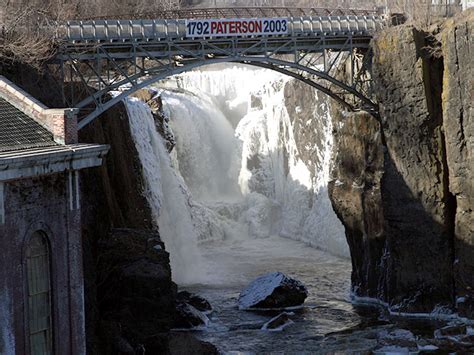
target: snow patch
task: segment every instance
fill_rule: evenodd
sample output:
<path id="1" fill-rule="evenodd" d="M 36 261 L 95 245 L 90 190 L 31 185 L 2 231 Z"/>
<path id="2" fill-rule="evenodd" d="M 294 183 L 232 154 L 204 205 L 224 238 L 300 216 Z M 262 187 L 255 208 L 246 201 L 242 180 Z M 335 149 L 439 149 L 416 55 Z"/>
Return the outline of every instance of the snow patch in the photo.
<path id="1" fill-rule="evenodd" d="M 423 351 L 435 351 L 439 349 L 437 346 L 429 344 L 430 345 L 418 345 L 418 350 Z"/>
<path id="2" fill-rule="evenodd" d="M 409 348 L 394 346 L 385 346 L 383 347 L 373 351 L 373 355 L 395 355 L 414 354 L 418 354 L 418 352 L 411 352 Z"/>
<path id="3" fill-rule="evenodd" d="M 283 316 L 291 316 L 295 314 L 292 312 L 285 312 L 283 313 L 278 315 L 274 317 L 264 324 L 261 329 L 262 330 L 273 332 L 281 331 L 288 326 L 295 323 L 290 319 L 288 318 L 284 323 L 277 327 L 273 328 L 269 328 L 269 327 L 274 321 Z"/>
<path id="4" fill-rule="evenodd" d="M 241 294 L 239 298 L 239 309 L 243 310 L 247 309 L 271 295 L 275 289 L 279 286 L 285 277 L 284 273 L 277 272 L 273 272 L 261 276 L 255 279 Z"/>

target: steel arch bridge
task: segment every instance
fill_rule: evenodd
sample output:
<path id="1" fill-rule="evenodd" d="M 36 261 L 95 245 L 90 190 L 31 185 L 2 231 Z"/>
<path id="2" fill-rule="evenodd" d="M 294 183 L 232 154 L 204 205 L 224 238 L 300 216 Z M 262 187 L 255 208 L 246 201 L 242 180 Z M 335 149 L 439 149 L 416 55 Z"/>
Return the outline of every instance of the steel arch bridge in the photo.
<path id="1" fill-rule="evenodd" d="M 369 11 L 349 10 L 267 8 L 228 9 L 203 9 L 159 14 L 162 19 L 120 20 L 92 20 L 70 21 L 62 27 L 59 35 L 62 41 L 59 52 L 52 65 L 62 78 L 63 88 L 63 100 L 66 105 L 79 109 L 79 129 L 83 128 L 103 112 L 134 92 L 164 78 L 206 65 L 226 62 L 241 63 L 269 69 L 291 76 L 310 85 L 331 97 L 349 110 L 365 110 L 376 116 L 378 107 L 372 98 L 369 61 L 367 60 L 370 41 L 374 33 L 386 25 L 385 16 Z M 186 35 L 186 18 L 213 18 L 217 15 L 221 18 L 285 18 L 288 22 L 288 32 L 284 34 L 268 35 L 259 35 L 191 37 Z M 344 73 L 337 72 L 344 67 Z"/>

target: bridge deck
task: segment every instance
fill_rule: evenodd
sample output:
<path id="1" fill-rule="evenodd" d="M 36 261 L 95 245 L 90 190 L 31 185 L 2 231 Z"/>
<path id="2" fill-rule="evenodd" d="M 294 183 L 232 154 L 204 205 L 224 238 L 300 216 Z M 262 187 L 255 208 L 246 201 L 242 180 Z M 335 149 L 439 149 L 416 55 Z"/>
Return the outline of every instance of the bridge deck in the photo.
<path id="1" fill-rule="evenodd" d="M 68 21 L 65 28 L 64 39 L 70 43 L 84 42 L 143 41 L 157 41 L 181 39 L 186 38 L 186 19 L 143 19 L 141 20 L 100 20 L 78 21 Z M 313 35 L 338 36 L 358 35 L 367 36 L 385 26 L 385 17 L 381 15 L 341 15 L 339 16 L 312 16 L 288 17 L 288 34 L 277 36 L 284 37 L 301 37 Z M 242 35 L 241 38 L 250 37 Z"/>
<path id="2" fill-rule="evenodd" d="M 222 15 L 218 9 L 208 9 L 187 17 L 143 19 L 135 20 L 119 19 L 111 20 L 105 19 L 68 21 L 57 36 L 64 41 L 54 61 L 64 80 L 83 83 L 84 97 L 79 103 L 74 89 L 75 85 L 70 85 L 70 93 L 63 92 L 63 99 L 72 103 L 68 106 L 79 108 L 84 117 L 78 126 L 82 127 L 127 95 L 154 82 L 204 65 L 231 62 L 249 64 L 277 71 L 302 81 L 325 93 L 351 110 L 364 109 L 376 115 L 376 106 L 371 100 L 372 93 L 370 76 L 365 75 L 368 67 L 363 57 L 369 48 L 373 33 L 387 25 L 385 16 L 374 12 L 362 13 L 351 11 L 304 12 L 299 9 L 268 9 L 264 11 L 228 9 Z M 243 31 L 231 30 L 231 24 L 249 24 L 253 22 L 256 30 Z M 341 64 L 348 67 L 348 77 L 341 80 L 334 75 Z M 120 88 L 128 88 L 116 97 L 109 93 Z M 206 23 L 209 30 L 198 30 L 195 37 L 194 30 L 199 23 L 203 29 Z M 218 25 L 227 26 L 225 30 L 212 32 Z M 275 30 L 263 29 L 272 22 Z"/>

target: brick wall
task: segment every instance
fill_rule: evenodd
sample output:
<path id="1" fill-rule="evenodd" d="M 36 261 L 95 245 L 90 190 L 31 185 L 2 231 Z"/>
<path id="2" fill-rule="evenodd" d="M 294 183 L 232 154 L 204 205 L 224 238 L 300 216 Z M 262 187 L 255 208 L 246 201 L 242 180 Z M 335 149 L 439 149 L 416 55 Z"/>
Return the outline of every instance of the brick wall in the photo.
<path id="1" fill-rule="evenodd" d="M 54 139 L 58 144 L 68 144 L 77 143 L 78 139 L 77 128 L 77 110 L 68 108 L 64 109 L 49 109 L 46 106 L 2 76 L 0 76 L 0 96 L 19 109 L 34 119 L 44 127 L 53 133 Z"/>
<path id="2" fill-rule="evenodd" d="M 6 182 L 4 186 L 5 210 L 5 224 L 0 225 L 0 280 L 4 280 L 3 291 L 9 294 L 3 296 L 10 301 L 10 309 L 0 308 L 2 322 L 13 325 L 15 352 L 19 354 L 29 354 L 28 344 L 25 336 L 28 332 L 25 320 L 26 312 L 25 248 L 28 238 L 36 231 L 41 230 L 47 234 L 50 242 L 52 269 L 51 273 L 53 314 L 55 353 L 62 354 L 85 354 L 82 266 L 82 251 L 80 229 L 80 212 L 74 203 L 75 210 L 71 210 L 69 187 L 74 180 L 69 178 L 68 172 L 37 178 Z M 0 340 L 0 354 L 6 352 Z"/>

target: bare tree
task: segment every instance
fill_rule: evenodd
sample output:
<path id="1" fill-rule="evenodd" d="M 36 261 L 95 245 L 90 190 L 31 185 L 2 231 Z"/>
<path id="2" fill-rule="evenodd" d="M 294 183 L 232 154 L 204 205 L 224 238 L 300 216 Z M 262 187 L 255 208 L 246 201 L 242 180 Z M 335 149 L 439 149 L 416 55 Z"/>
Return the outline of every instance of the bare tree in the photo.
<path id="1" fill-rule="evenodd" d="M 126 15 L 132 18 L 144 13 L 175 9 L 180 6 L 179 0 L 91 0 L 87 1 L 77 0 L 7 0 L 0 10 L 0 61 L 21 62 L 39 68 L 44 61 L 54 55 L 56 45 L 55 41 L 58 25 L 67 20 L 79 18 L 104 17 L 112 17 L 116 15 Z"/>

